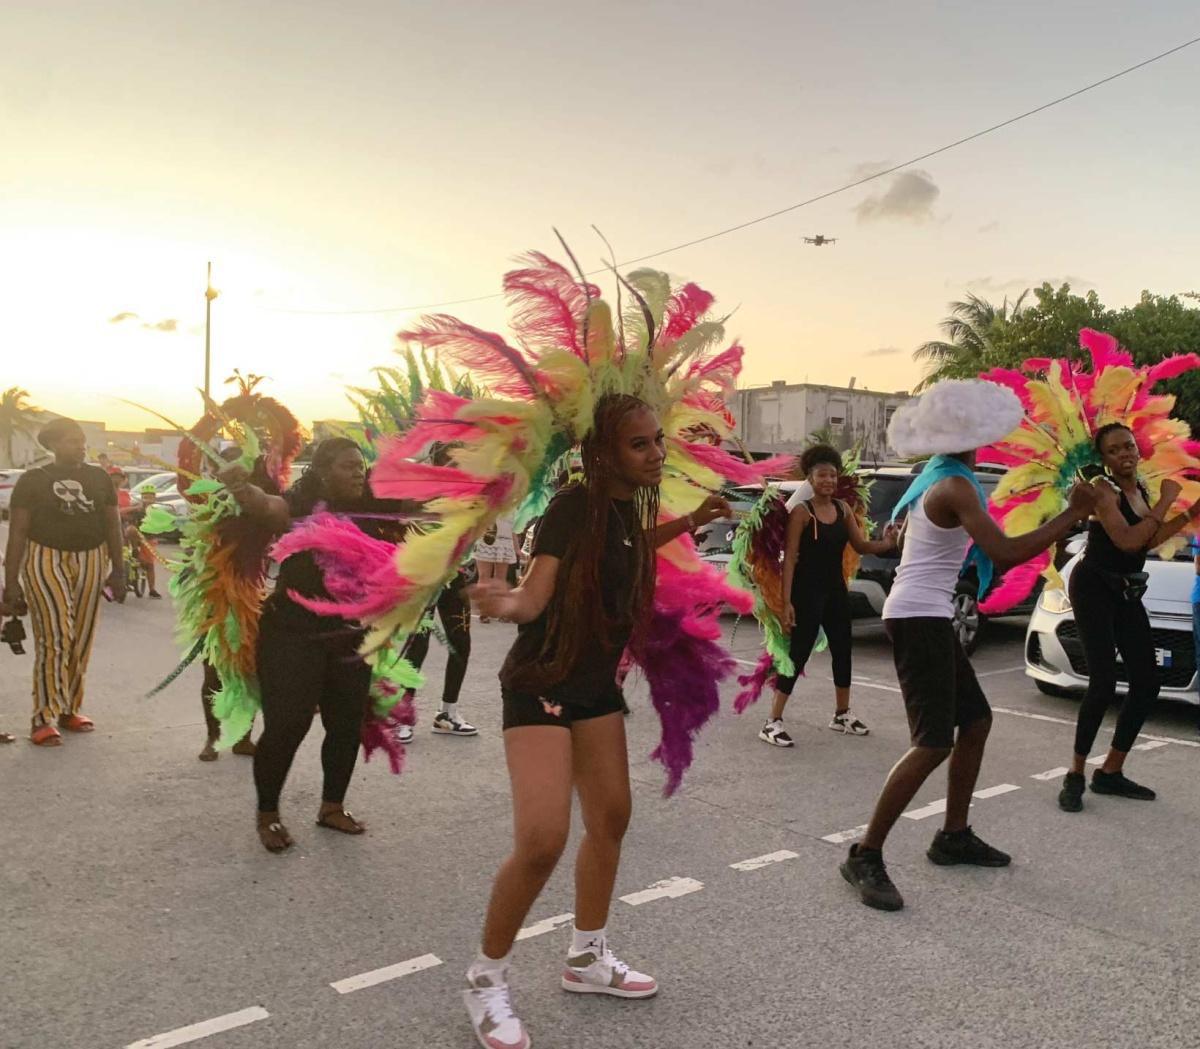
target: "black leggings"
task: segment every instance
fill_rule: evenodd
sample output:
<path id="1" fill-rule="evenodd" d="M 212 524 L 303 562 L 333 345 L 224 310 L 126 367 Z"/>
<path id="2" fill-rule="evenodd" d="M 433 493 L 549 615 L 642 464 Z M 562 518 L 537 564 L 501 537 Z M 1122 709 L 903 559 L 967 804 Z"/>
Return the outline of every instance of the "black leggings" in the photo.
<path id="1" fill-rule="evenodd" d="M 455 581 L 445 587 L 439 595 L 435 604 L 449 647 L 445 671 L 442 701 L 448 704 L 457 703 L 465 676 L 471 651 L 471 612 L 465 584 L 457 576 Z M 431 631 L 427 630 L 414 636 L 408 645 L 405 656 L 418 669 L 422 666 L 429 649 Z"/>
<path id="2" fill-rule="evenodd" d="M 1159 692 L 1153 639 L 1147 613 L 1141 600 L 1127 601 L 1113 593 L 1102 575 L 1088 567 L 1085 558 L 1072 572 L 1069 583 L 1071 603 L 1084 647 L 1090 678 L 1088 688 L 1079 711 L 1074 748 L 1075 755 L 1087 756 L 1091 751 L 1105 714 L 1116 695 L 1116 650 L 1120 650 L 1129 685 L 1128 693 L 1120 709 L 1112 742 L 1113 749 L 1127 753 L 1132 747 Z"/>
<path id="3" fill-rule="evenodd" d="M 323 801 L 342 804 L 356 763 L 362 722 L 367 708 L 371 675 L 369 666 L 356 654 L 355 637 L 316 637 L 273 622 L 269 615 L 263 618 L 258 645 L 258 673 L 262 699 L 263 725 L 253 762 L 259 812 L 278 812 L 281 791 L 295 754 L 307 733 L 318 705 L 326 734 L 320 755 L 324 772 Z"/>
<path id="4" fill-rule="evenodd" d="M 831 655 L 834 684 L 838 688 L 849 688 L 851 684 L 851 623 L 848 593 L 845 587 L 833 586 L 825 590 L 816 590 L 803 583 L 793 589 L 793 606 L 797 620 L 790 636 L 789 651 L 796 669 L 792 676 L 777 675 L 776 688 L 783 694 L 790 695 L 812 652 L 820 629 L 824 629 Z"/>

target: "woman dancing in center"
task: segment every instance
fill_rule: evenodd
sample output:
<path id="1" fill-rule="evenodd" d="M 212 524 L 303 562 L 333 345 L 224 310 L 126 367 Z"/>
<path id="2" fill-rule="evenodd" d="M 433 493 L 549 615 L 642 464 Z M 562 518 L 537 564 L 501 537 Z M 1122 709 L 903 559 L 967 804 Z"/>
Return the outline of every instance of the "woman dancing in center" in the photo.
<path id="1" fill-rule="evenodd" d="M 555 495 L 538 529 L 529 570 L 516 590 L 497 580 L 476 587 L 472 595 L 482 613 L 519 624 L 518 636 L 500 672 L 505 746 L 513 796 L 515 846 L 496 877 L 484 927 L 481 952 L 468 971 L 464 998 L 477 1038 L 486 1049 L 526 1049 L 531 1043 L 512 1007 L 508 983 L 509 956 L 518 931 L 561 856 L 569 835 L 572 788 L 578 790 L 585 829 L 575 868 L 575 927 L 562 978 L 563 990 L 631 998 L 651 998 L 659 989 L 654 978 L 628 968 L 609 948 L 606 933 L 609 906 L 631 805 L 622 693 L 615 680 L 622 653 L 648 616 L 655 587 L 655 549 L 685 532 L 731 512 L 725 500 L 709 496 L 693 514 L 655 527 L 665 455 L 664 434 L 652 410 L 636 396 L 609 394 L 597 400 L 592 429 L 582 443 L 584 481 Z"/>

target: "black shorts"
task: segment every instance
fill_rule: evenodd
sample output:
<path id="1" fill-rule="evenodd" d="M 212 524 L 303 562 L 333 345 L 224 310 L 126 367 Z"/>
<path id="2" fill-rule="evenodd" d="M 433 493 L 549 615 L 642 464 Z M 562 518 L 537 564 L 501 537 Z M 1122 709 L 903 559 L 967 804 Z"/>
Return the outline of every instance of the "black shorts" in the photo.
<path id="1" fill-rule="evenodd" d="M 502 729 L 541 725 L 562 727 L 568 729 L 576 722 L 588 720 L 624 711 L 625 705 L 622 694 L 616 690 L 587 705 L 560 703 L 540 698 L 534 695 L 502 689 Z"/>
<path id="2" fill-rule="evenodd" d="M 991 716 L 991 709 L 967 657 L 953 630 L 951 620 L 938 617 L 885 619 L 884 625 L 893 645 L 893 655 L 914 746 L 951 749 L 955 741 L 955 730 Z"/>

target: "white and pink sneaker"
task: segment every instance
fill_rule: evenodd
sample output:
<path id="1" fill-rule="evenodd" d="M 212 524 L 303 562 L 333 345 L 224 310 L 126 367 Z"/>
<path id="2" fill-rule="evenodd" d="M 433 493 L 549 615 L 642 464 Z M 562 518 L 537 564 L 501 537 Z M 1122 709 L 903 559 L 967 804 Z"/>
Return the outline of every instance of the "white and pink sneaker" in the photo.
<path id="1" fill-rule="evenodd" d="M 653 977 L 635 971 L 615 956 L 604 942 L 595 948 L 573 956 L 569 954 L 562 978 L 562 989 L 575 993 L 604 994 L 622 998 L 635 999 L 650 998 L 657 994 L 658 986 Z"/>
<path id="2" fill-rule="evenodd" d="M 493 970 L 486 972 L 468 972 L 468 987 L 462 994 L 477 1040 L 484 1049 L 530 1049 L 531 1041 L 522 1023 L 513 1010 L 506 970 Z"/>

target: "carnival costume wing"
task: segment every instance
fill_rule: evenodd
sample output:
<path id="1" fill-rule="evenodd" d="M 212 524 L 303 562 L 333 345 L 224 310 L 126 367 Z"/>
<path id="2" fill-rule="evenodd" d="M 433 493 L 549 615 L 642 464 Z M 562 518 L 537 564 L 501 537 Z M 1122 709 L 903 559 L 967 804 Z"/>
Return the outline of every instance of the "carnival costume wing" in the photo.
<path id="1" fill-rule="evenodd" d="M 653 407 L 666 434 L 668 455 L 661 491 L 661 522 L 682 516 L 726 483 L 757 483 L 773 463 L 747 465 L 718 446 L 733 430 L 725 402 L 740 369 L 743 351 L 737 343 L 717 353 L 726 331 L 721 320 L 709 316 L 714 297 L 693 283 L 674 288 L 666 274 L 642 269 L 618 280 L 616 310 L 600 297 L 599 289 L 544 254 L 530 253 L 503 279 L 515 341 L 444 314 L 429 316 L 401 337 L 464 372 L 487 393 L 469 397 L 430 388 L 418 407 L 412 428 L 382 442 L 370 482 L 376 496 L 423 501 L 433 519 L 411 530 L 399 547 L 386 557 L 362 557 L 335 576 L 347 585 L 329 585 L 332 601 L 300 600 L 315 611 L 358 619 L 368 628 L 364 651 L 371 660 L 383 646 L 400 644 L 419 627 L 429 600 L 452 575 L 466 551 L 503 514 L 514 514 L 517 530 L 543 511 L 552 495 L 557 466 L 590 430 L 596 400 L 607 393 L 635 394 Z M 752 597 L 727 585 L 721 573 L 703 563 L 686 534 L 660 548 L 652 621 L 631 653 L 645 674 L 664 731 L 653 756 L 667 768 L 667 793 L 673 792 L 691 761 L 694 736 L 718 708 L 718 683 L 732 673 L 735 661 L 720 645 L 719 614 L 726 603 L 748 612 Z M 277 556 L 319 547 L 324 564 L 344 557 L 337 544 L 322 544 L 315 524 L 295 530 L 279 543 Z M 434 442 L 452 447 L 450 465 L 436 466 L 419 460 Z"/>
<path id="2" fill-rule="evenodd" d="M 191 504 L 181 533 L 182 562 L 170 585 L 176 600 L 179 641 L 192 658 L 199 654 L 216 669 L 222 688 L 213 697 L 213 709 L 222 726 L 220 748 L 232 745 L 247 733 L 261 704 L 256 671 L 256 649 L 269 545 L 274 538 L 245 516 L 229 491 L 214 477 L 201 477 L 202 462 L 215 456 L 208 444 L 223 433 L 235 439 L 240 450 L 239 461 L 250 470 L 261 453 L 267 473 L 280 491 L 287 486 L 292 462 L 304 444 L 301 428 L 292 413 L 277 401 L 254 392 L 256 376 L 244 381 L 238 375 L 239 393 L 218 405 L 210 401 L 206 412 L 179 448 L 179 487 Z"/>
<path id="3" fill-rule="evenodd" d="M 764 649 L 752 672 L 737 679 L 741 687 L 734 701 L 735 712 L 740 713 L 759 699 L 764 689 L 779 675 L 790 676 L 796 672 L 790 653 L 790 634 L 783 626 L 783 614 L 791 595 L 784 594 L 783 571 L 789 514 L 784 496 L 776 486 L 769 486 L 735 532 L 732 557 L 728 569 L 730 585 L 750 590 L 754 597 L 753 613 L 763 634 Z M 843 453 L 843 468 L 833 497 L 844 503 L 864 534 L 869 534 L 870 522 L 868 514 L 870 482 L 861 474 L 859 452 L 856 448 Z M 847 585 L 856 574 L 862 558 L 848 542 L 843 553 L 842 570 Z M 813 651 L 822 650 L 826 644 L 822 631 Z"/>
<path id="4" fill-rule="evenodd" d="M 1079 333 L 1080 346 L 1090 352 L 1090 370 L 1080 360 L 1035 358 L 1025 361 L 1020 370 L 993 369 L 980 377 L 1012 390 L 1020 400 L 1025 414 L 1017 429 L 1002 440 L 979 452 L 979 460 L 997 462 L 1008 467 L 989 500 L 989 511 L 1009 536 L 1030 532 L 1065 509 L 1069 490 L 1082 467 L 1100 462 L 1093 443 L 1095 432 L 1107 423 L 1121 423 L 1133 431 L 1141 458 L 1138 474 L 1155 500 L 1162 481 L 1170 477 L 1182 486 L 1174 508 L 1181 511 L 1200 496 L 1200 442 L 1191 439 L 1188 424 L 1170 416 L 1176 398 L 1153 393 L 1155 384 L 1200 366 L 1200 357 L 1190 353 L 1171 356 L 1150 367 L 1138 367 L 1112 336 L 1086 328 Z M 1054 566 L 1054 547 L 1030 561 L 1011 569 L 979 608 L 987 614 L 1001 614 L 1030 595 L 1040 574 L 1053 586 L 1062 585 Z M 1177 548 L 1185 541 L 1180 537 L 1163 546 Z"/>

